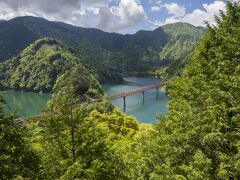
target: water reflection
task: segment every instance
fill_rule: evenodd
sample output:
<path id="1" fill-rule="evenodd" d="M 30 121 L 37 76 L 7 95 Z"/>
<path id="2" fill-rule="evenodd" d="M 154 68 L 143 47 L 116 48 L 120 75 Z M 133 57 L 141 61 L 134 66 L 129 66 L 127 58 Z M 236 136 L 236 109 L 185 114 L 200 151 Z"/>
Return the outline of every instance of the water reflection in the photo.
<path id="1" fill-rule="evenodd" d="M 135 116 L 138 120 L 139 122 L 146 123 L 154 123 L 156 122 L 155 117 L 157 112 L 163 113 L 167 113 L 168 109 L 167 108 L 167 104 L 169 99 L 167 95 L 160 91 L 158 97 L 156 97 L 156 89 L 152 89 L 154 90 L 146 91 L 145 93 L 145 97 L 144 104 L 142 100 L 142 95 L 141 93 L 126 97 L 126 109 L 125 111 L 127 114 Z M 159 83 L 159 79 L 147 78 L 141 78 L 129 77 L 131 78 L 125 78 L 125 80 L 129 82 L 119 85 L 104 85 L 103 87 L 105 91 L 108 95 L 132 90 Z M 113 104 L 123 110 L 123 100 L 121 99 L 117 99 L 112 101 Z"/>
<path id="2" fill-rule="evenodd" d="M 51 97 L 51 94 L 43 94 L 31 92 L 21 92 L 9 91 L 5 91 L 1 93 L 4 95 L 4 99 L 5 99 L 7 103 L 4 110 L 5 110 L 6 115 L 7 114 L 15 110 L 19 111 L 18 112 L 20 117 L 27 117 L 36 115 L 40 113 L 45 108 L 48 101 Z"/>

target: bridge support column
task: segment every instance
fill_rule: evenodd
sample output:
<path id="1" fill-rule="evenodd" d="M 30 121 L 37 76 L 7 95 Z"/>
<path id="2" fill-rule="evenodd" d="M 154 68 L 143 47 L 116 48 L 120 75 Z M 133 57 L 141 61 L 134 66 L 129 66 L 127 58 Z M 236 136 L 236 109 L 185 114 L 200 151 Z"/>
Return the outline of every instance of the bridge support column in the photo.
<path id="1" fill-rule="evenodd" d="M 145 92 L 143 90 L 142 95 L 142 101 L 144 104 L 145 98 Z"/>
<path id="2" fill-rule="evenodd" d="M 123 109 L 125 112 L 126 108 L 126 96 L 124 96 L 123 99 Z"/>
<path id="3" fill-rule="evenodd" d="M 157 93 L 156 91 L 156 96 L 158 99 L 159 93 L 159 88 L 156 88 Z"/>

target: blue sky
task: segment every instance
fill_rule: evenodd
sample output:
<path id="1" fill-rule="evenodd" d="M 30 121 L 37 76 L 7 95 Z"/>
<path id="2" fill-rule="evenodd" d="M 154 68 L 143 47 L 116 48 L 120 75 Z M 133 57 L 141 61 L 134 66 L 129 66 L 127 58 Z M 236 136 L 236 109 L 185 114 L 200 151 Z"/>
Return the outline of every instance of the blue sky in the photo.
<path id="1" fill-rule="evenodd" d="M 164 4 L 168 4 L 175 3 L 185 8 L 187 13 L 190 13 L 196 9 L 199 9 L 204 11 L 203 4 L 210 4 L 215 2 L 211 0 L 162 0 L 161 3 Z M 150 11 L 151 7 L 157 6 L 156 5 L 156 0 L 149 1 L 145 0 L 146 1 L 142 1 L 147 13 L 148 13 L 148 17 L 153 20 L 157 20 L 159 19 L 164 20 L 165 17 L 166 19 L 169 15 L 166 9 L 164 8 L 163 8 L 159 11 L 156 13 Z"/>
<path id="2" fill-rule="evenodd" d="M 214 24 L 214 15 L 218 14 L 219 10 L 225 11 L 225 3 L 221 0 L 13 0 L 0 0 L 0 19 L 8 20 L 18 16 L 24 16 L 29 15 L 34 16 L 38 16 L 55 21 L 61 21 L 78 26 L 98 28 L 110 32 L 116 32 L 125 34 L 128 33 L 134 33 L 137 31 L 142 29 L 147 30 L 151 30 L 163 25 L 176 22 L 184 22 L 192 24 L 196 26 L 204 26 L 203 21 L 208 21 L 212 24 Z"/>
<path id="3" fill-rule="evenodd" d="M 220 9 L 225 11 L 225 6 L 224 1 L 204 0 L 162 0 L 161 1 L 157 0 L 142 0 L 141 2 L 145 12 L 147 16 L 147 21 L 142 22 L 135 27 L 130 30 L 128 30 L 133 32 L 140 28 L 141 29 L 153 29 L 159 26 L 170 23 L 179 22 L 186 22 L 192 24 L 196 26 L 204 26 L 204 20 L 208 21 L 212 24 L 214 24 L 214 15 L 218 15 Z"/>

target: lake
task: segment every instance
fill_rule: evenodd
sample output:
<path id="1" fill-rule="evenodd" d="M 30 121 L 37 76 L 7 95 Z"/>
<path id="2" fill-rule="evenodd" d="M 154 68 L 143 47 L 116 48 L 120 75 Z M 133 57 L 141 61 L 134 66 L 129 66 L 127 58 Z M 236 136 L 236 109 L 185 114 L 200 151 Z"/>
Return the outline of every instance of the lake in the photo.
<path id="1" fill-rule="evenodd" d="M 5 110 L 5 113 L 8 114 L 13 111 L 16 110 L 18 111 L 20 117 L 28 117 L 40 114 L 44 109 L 46 106 L 48 101 L 51 97 L 51 94 L 43 93 L 26 92 L 6 91 L 2 91 L 4 92 L 0 92 L 3 94 L 4 98 L 7 103 L 4 110 Z"/>
<path id="2" fill-rule="evenodd" d="M 154 90 L 146 91 L 145 94 L 145 100 L 143 104 L 142 99 L 142 95 L 141 93 L 126 97 L 126 108 L 125 113 L 129 115 L 132 115 L 137 118 L 137 120 L 141 123 L 154 123 L 156 122 L 155 117 L 157 113 L 159 113 L 166 114 L 168 110 L 167 108 L 167 104 L 169 100 L 168 96 L 164 93 L 160 91 L 159 90 L 159 95 L 160 96 L 156 97 L 156 89 L 152 89 Z M 131 77 L 123 79 L 128 82 L 118 85 L 104 85 L 103 88 L 104 90 L 107 95 L 111 95 L 117 93 L 124 92 L 140 88 L 151 85 L 157 84 L 160 82 L 158 79 L 150 78 L 140 78 Z M 123 111 L 123 100 L 121 99 L 117 99 L 112 101 L 113 104 L 118 107 Z"/>
<path id="3" fill-rule="evenodd" d="M 159 95 L 160 96 L 156 97 L 156 89 L 145 92 L 145 100 L 143 104 L 142 99 L 142 94 L 138 94 L 126 97 L 126 109 L 125 114 L 132 115 L 137 118 L 138 121 L 142 123 L 155 123 L 155 116 L 157 112 L 166 113 L 167 109 L 168 97 L 163 92 L 159 91 Z M 46 106 L 48 101 L 51 97 L 51 94 L 45 94 L 30 92 L 3 91 L 4 99 L 6 100 L 7 104 L 5 108 L 5 113 L 8 113 L 12 111 L 17 109 L 19 113 L 20 117 L 27 117 L 36 115 L 42 112 Z M 125 83 L 117 85 L 102 85 L 106 95 L 109 95 L 117 93 L 124 92 L 135 89 L 159 83 L 159 79 L 149 78 L 140 78 L 130 77 L 125 79 Z M 117 99 L 112 101 L 113 104 L 123 110 L 123 99 Z"/>

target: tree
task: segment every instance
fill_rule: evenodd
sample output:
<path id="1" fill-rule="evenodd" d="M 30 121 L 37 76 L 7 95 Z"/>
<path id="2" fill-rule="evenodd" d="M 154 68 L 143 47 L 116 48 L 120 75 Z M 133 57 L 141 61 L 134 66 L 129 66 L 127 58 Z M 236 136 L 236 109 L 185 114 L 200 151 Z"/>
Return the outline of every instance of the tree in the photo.
<path id="1" fill-rule="evenodd" d="M 240 135 L 240 80 L 239 76 L 240 70 L 239 62 L 240 56 L 240 6 L 238 2 L 232 3 L 227 2 L 227 10 L 226 14 L 221 13 L 222 18 L 216 18 L 218 24 L 214 27 L 209 26 L 208 32 L 196 50 L 191 62 L 185 69 L 181 76 L 176 78 L 171 82 L 169 90 L 171 99 L 169 106 L 169 113 L 167 117 L 161 119 L 156 127 L 156 131 L 151 149 L 153 155 L 151 157 L 155 167 L 151 174 L 152 178 L 208 179 L 240 179 L 239 165 L 240 159 L 240 148 L 239 143 Z"/>
<path id="2" fill-rule="evenodd" d="M 112 105 L 106 100 L 102 101 L 102 92 L 98 83 L 94 77 L 90 75 L 83 67 L 75 67 L 72 71 L 66 72 L 57 82 L 54 88 L 53 98 L 49 104 L 49 112 L 43 116 L 32 121 L 30 127 L 35 130 L 32 137 L 32 141 L 41 158 L 42 169 L 40 177 L 52 179 L 78 179 L 110 179 L 113 177 L 130 177 L 128 163 L 128 159 L 127 155 L 133 143 L 133 137 L 136 133 L 138 129 L 138 125 L 136 121 L 133 117 L 129 117 L 120 112 L 120 110 L 114 109 Z"/>
<path id="3" fill-rule="evenodd" d="M 75 102 L 70 101 L 69 103 L 73 105 L 77 103 L 83 103 L 89 101 L 100 99 L 102 97 L 103 91 L 102 91 L 99 83 L 93 75 L 81 65 L 77 65 L 70 70 L 65 72 L 57 81 L 53 89 L 53 101 L 57 101 L 52 103 L 58 106 L 57 102 L 59 98 L 62 99 L 62 96 L 63 97 L 67 98 L 67 96 L 71 97 L 76 100 L 75 101 Z"/>
<path id="4" fill-rule="evenodd" d="M 15 114 L 10 115 L 6 117 L 3 112 L 3 99 L 0 94 L 0 179 L 12 179 L 17 177 L 30 178 L 36 178 L 39 170 L 39 158 L 33 150 L 31 146 L 27 140 L 27 128 L 16 121 L 17 117 Z"/>

